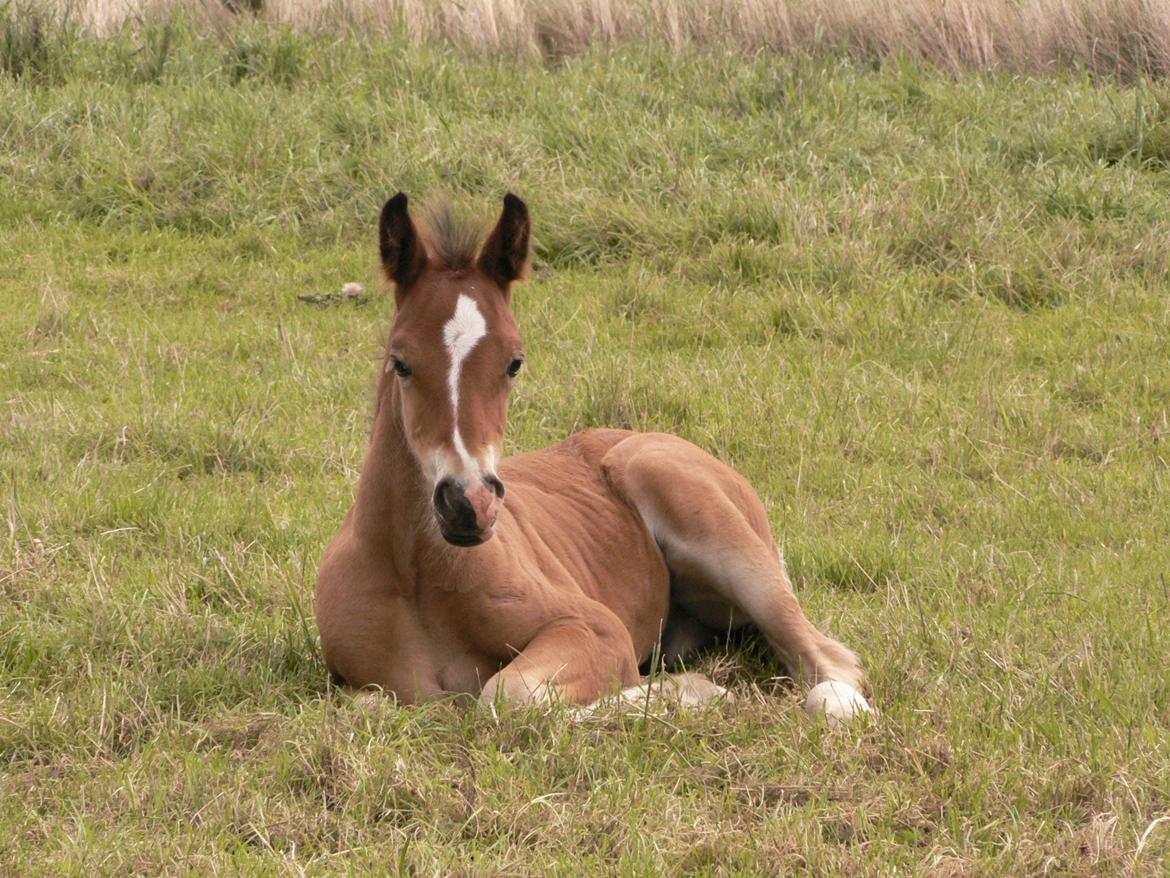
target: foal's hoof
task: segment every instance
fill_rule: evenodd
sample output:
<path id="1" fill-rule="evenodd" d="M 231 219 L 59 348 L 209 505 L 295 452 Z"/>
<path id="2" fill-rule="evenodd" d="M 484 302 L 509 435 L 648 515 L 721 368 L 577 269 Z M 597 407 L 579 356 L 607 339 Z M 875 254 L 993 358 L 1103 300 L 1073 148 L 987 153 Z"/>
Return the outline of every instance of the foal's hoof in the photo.
<path id="1" fill-rule="evenodd" d="M 716 684 L 706 676 L 696 673 L 679 673 L 666 675 L 652 680 L 648 679 L 634 686 L 621 691 L 622 701 L 636 705 L 644 704 L 648 701 L 676 704 L 683 707 L 695 707 L 712 700 L 719 699 L 733 700 L 731 693 L 725 688 Z"/>
<path id="2" fill-rule="evenodd" d="M 826 681 L 817 685 L 809 692 L 805 704 L 805 711 L 811 717 L 815 718 L 823 716 L 831 727 L 847 725 L 859 715 L 872 713 L 873 710 L 863 695 L 858 690 L 846 683 L 838 681 Z"/>

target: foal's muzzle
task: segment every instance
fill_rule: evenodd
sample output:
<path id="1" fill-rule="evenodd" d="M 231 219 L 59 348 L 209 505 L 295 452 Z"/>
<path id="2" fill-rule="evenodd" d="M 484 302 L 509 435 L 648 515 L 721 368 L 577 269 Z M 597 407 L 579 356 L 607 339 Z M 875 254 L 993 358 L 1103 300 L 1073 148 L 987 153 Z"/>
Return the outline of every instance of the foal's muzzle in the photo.
<path id="1" fill-rule="evenodd" d="M 494 528 L 505 492 L 503 483 L 494 475 L 488 475 L 481 478 L 476 477 L 469 486 L 450 476 L 443 477 L 436 486 L 432 500 L 442 535 L 447 542 L 457 546 L 466 547 L 475 546 L 487 541 L 494 535 Z"/>

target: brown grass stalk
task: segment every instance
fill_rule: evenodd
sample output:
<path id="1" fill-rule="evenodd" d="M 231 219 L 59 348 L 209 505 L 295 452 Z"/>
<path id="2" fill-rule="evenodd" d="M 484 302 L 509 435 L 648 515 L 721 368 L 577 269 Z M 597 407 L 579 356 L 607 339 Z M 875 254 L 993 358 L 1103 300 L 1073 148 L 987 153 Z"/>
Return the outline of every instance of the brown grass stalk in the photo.
<path id="1" fill-rule="evenodd" d="M 932 63 L 950 71 L 1001 68 L 1025 73 L 1074 65 L 1100 75 L 1164 77 L 1170 73 L 1170 4 L 1164 0 L 347 0 L 40 0 L 39 6 L 70 10 L 70 17 L 103 34 L 179 7 L 195 17 L 223 23 L 244 9 L 270 22 L 306 29 L 357 29 L 373 33 L 402 29 L 415 40 L 449 43 L 477 52 L 553 56 L 578 53 L 593 45 L 629 40 L 663 40 L 676 49 L 710 45 L 789 52 L 832 51 L 866 62 L 900 54 Z"/>

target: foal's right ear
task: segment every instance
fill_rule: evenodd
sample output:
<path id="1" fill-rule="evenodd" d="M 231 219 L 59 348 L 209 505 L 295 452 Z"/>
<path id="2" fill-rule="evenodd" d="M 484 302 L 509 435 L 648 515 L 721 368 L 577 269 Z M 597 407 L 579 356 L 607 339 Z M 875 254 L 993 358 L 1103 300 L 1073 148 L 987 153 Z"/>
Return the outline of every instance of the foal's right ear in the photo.
<path id="1" fill-rule="evenodd" d="M 386 278 L 396 284 L 399 296 L 419 277 L 426 265 L 427 255 L 407 209 L 408 198 L 404 192 L 399 192 L 386 202 L 381 212 L 379 226 L 379 245 L 382 267 Z"/>

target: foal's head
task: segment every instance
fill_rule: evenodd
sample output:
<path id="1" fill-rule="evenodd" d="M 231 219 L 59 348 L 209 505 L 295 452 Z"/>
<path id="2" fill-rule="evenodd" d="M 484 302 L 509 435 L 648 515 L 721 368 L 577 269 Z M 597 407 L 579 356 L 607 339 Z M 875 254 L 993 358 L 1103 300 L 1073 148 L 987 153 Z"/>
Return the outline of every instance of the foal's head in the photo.
<path id="1" fill-rule="evenodd" d="M 506 490 L 497 473 L 511 385 L 523 364 L 523 348 L 510 307 L 511 285 L 523 275 L 527 265 L 530 224 L 526 204 L 513 194 L 505 195 L 501 217 L 481 247 L 478 231 L 454 221 L 449 211 L 440 208 L 417 227 L 407 211 L 407 196 L 400 192 L 386 203 L 380 216 L 379 241 L 383 270 L 394 287 L 397 306 L 385 360 L 389 380 L 397 381 L 407 443 L 431 489 L 431 502 L 443 537 L 454 546 L 475 546 L 491 538 Z"/>

